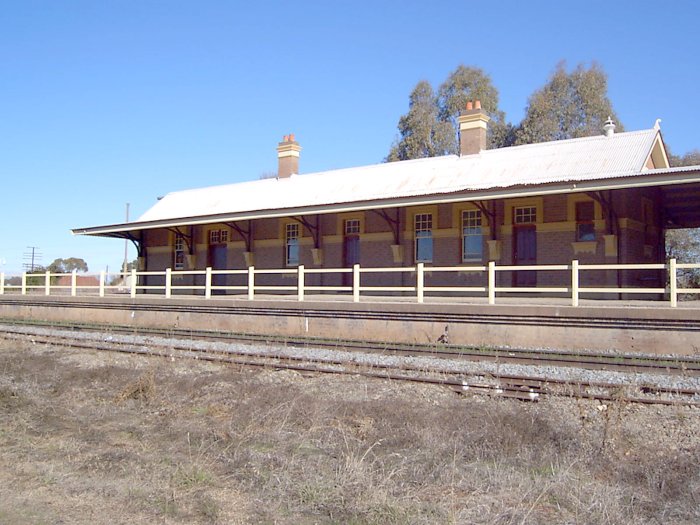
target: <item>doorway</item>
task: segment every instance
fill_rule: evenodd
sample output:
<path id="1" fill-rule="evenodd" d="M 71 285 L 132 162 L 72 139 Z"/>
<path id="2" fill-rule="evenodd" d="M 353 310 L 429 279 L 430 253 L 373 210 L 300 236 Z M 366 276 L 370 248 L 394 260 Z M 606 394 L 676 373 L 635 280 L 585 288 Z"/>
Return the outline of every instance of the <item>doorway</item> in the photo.
<path id="1" fill-rule="evenodd" d="M 214 270 L 223 270 L 227 269 L 227 244 L 211 244 L 209 247 L 209 266 Z M 226 275 L 212 274 L 212 286 L 225 286 L 227 283 Z M 212 294 L 218 295 L 225 294 L 226 290 L 212 290 Z"/>
<path id="2" fill-rule="evenodd" d="M 537 262 L 537 242 L 536 229 L 535 225 L 520 225 L 514 226 L 513 233 L 513 265 L 522 265 L 520 266 L 535 265 Z M 513 286 L 518 287 L 534 287 L 537 283 L 537 275 L 536 271 L 515 271 L 513 277 Z"/>
<path id="3" fill-rule="evenodd" d="M 350 235 L 345 235 L 343 246 L 344 267 L 351 268 L 356 264 L 360 264 L 360 237 L 356 234 L 352 234 Z M 352 273 L 343 273 L 343 286 L 348 286 L 352 285 L 353 279 Z"/>

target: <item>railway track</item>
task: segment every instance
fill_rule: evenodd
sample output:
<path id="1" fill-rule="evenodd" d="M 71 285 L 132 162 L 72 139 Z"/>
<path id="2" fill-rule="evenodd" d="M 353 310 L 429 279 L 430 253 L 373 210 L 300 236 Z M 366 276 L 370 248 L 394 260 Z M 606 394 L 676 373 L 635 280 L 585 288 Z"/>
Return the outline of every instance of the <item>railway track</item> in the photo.
<path id="1" fill-rule="evenodd" d="M 509 348 L 481 348 L 444 344 L 410 344 L 380 343 L 352 340 L 331 340 L 316 338 L 299 338 L 202 330 L 169 328 L 165 329 L 127 326 L 66 323 L 19 322 L 15 320 L 0 320 L 6 326 L 31 326 L 57 328 L 74 331 L 103 331 L 115 334 L 133 334 L 215 341 L 290 345 L 303 347 L 312 346 L 396 355 L 413 356 L 429 356 L 434 358 L 459 359 L 482 362 L 490 362 L 545 366 L 566 366 L 596 370 L 616 371 L 630 373 L 681 374 L 687 377 L 700 377 L 700 358 L 684 356 L 662 356 L 619 354 L 592 352 L 581 353 L 562 351 Z"/>
<path id="2" fill-rule="evenodd" d="M 292 370 L 307 374 L 351 374 L 365 377 L 441 385 L 464 394 L 480 394 L 532 401 L 538 401 L 541 397 L 551 395 L 610 401 L 618 400 L 632 403 L 700 406 L 700 388 L 669 388 L 653 384 L 629 385 L 588 381 L 575 381 L 545 377 L 507 374 L 470 373 L 412 365 L 406 362 L 386 364 L 330 357 L 326 354 L 313 358 L 285 353 L 283 347 L 273 351 L 274 346 L 263 352 L 253 346 L 239 345 L 236 349 L 228 345 L 213 347 L 201 344 L 201 339 L 209 339 L 210 344 L 216 341 L 240 342 L 241 338 L 224 337 L 220 334 L 206 333 L 207 338 L 199 337 L 190 330 L 180 332 L 176 338 L 173 330 L 168 330 L 167 334 L 152 330 L 142 331 L 136 337 L 134 328 L 115 330 L 111 327 L 109 333 L 88 331 L 85 326 L 59 330 L 53 328 L 50 334 L 42 334 L 37 328 L 3 326 L 0 335 L 3 339 L 28 340 L 37 343 L 176 359 L 193 359 L 231 364 L 246 367 L 261 367 Z M 432 348 L 431 357 L 438 355 L 443 359 L 470 359 L 469 354 Z M 416 353 L 415 349 L 389 349 L 363 348 L 363 352 L 391 352 L 399 356 Z M 668 375 L 672 369 L 665 363 L 660 363 L 658 368 Z M 677 367 L 677 373 L 687 373 L 687 368 Z M 651 370 L 651 363 L 646 363 L 645 371 Z M 355 353 L 359 354 L 359 348 L 355 347 Z M 568 366 L 575 365 L 572 359 Z"/>

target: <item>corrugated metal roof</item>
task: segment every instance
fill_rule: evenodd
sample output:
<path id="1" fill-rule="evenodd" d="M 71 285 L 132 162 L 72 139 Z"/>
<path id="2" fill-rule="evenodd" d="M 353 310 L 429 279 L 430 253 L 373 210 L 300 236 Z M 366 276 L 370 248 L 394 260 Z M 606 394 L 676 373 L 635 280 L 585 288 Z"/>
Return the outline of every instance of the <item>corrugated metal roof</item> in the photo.
<path id="1" fill-rule="evenodd" d="M 657 128 L 635 132 L 619 133 L 609 137 L 598 136 L 482 151 L 478 154 L 459 157 L 450 156 L 380 164 L 294 176 L 284 179 L 268 179 L 169 193 L 138 219 L 137 223 L 179 218 L 241 213 L 258 210 L 276 210 L 438 194 L 553 183 L 583 181 L 636 175 L 641 173 L 658 135 Z"/>

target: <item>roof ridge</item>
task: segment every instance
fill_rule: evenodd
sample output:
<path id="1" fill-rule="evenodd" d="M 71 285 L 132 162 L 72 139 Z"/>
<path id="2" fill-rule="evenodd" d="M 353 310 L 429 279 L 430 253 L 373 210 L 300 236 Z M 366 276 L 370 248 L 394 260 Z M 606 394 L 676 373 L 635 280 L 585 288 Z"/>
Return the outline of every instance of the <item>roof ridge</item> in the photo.
<path id="1" fill-rule="evenodd" d="M 531 147 L 550 145 L 559 145 L 574 142 L 583 142 L 596 140 L 615 139 L 623 136 L 627 136 L 636 134 L 653 133 L 657 133 L 657 131 L 653 128 L 646 129 L 620 132 L 616 133 L 609 137 L 603 134 L 563 139 L 557 139 L 548 141 L 523 144 L 483 150 L 478 153 L 491 153 L 501 151 L 509 151 Z"/>

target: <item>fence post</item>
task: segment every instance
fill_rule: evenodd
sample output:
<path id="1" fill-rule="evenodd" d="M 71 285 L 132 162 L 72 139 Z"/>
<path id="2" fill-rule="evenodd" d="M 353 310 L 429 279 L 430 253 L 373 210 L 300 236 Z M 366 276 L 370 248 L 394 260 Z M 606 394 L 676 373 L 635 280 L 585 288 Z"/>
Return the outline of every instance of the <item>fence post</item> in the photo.
<path id="1" fill-rule="evenodd" d="M 171 298 L 172 292 L 172 269 L 170 268 L 166 268 L 165 279 L 165 298 Z"/>
<path id="2" fill-rule="evenodd" d="M 254 290 L 255 270 L 254 266 L 248 266 L 248 300 L 254 300 Z"/>
<path id="3" fill-rule="evenodd" d="M 669 295 L 670 303 L 670 307 L 677 307 L 677 261 L 674 257 L 669 260 L 669 267 L 670 291 Z"/>
<path id="4" fill-rule="evenodd" d="M 51 288 L 50 281 L 50 272 L 48 269 L 45 274 L 45 295 L 48 296 L 50 295 L 50 286 Z"/>
<path id="5" fill-rule="evenodd" d="M 206 268 L 205 279 L 205 298 L 210 300 L 211 296 L 212 274 L 212 270 L 211 266 Z"/>
<path id="6" fill-rule="evenodd" d="M 99 282 L 99 297 L 104 297 L 105 295 L 105 285 L 106 273 L 103 269 L 100 273 Z"/>
<path id="7" fill-rule="evenodd" d="M 22 275 L 21 286 L 21 294 L 26 296 L 27 292 L 27 273 L 23 271 Z"/>
<path id="8" fill-rule="evenodd" d="M 417 303 L 424 303 L 424 263 L 420 262 L 416 264 L 416 285 Z"/>
<path id="9" fill-rule="evenodd" d="M 495 261 L 489 261 L 488 268 L 488 304 L 492 305 L 495 304 L 495 280 L 496 282 L 495 275 L 496 274 L 495 267 Z"/>
<path id="10" fill-rule="evenodd" d="M 299 265 L 298 268 L 298 301 L 303 301 L 304 299 L 304 265 Z"/>
<path id="11" fill-rule="evenodd" d="M 353 278 L 353 291 L 352 289 L 353 297 L 353 302 L 360 302 L 360 264 L 353 264 L 353 270 L 352 274 Z"/>
<path id="12" fill-rule="evenodd" d="M 71 273 L 71 296 L 73 297 L 77 296 L 77 269 L 73 269 Z"/>
<path id="13" fill-rule="evenodd" d="M 572 304 L 573 307 L 579 307 L 579 260 L 572 260 L 571 269 L 571 282 Z"/>
<path id="14" fill-rule="evenodd" d="M 1 274 L 0 272 L 0 295 L 2 295 L 4 294 L 5 282 L 5 275 L 3 271 Z"/>
<path id="15" fill-rule="evenodd" d="M 131 273 L 130 294 L 131 298 L 135 298 L 136 297 L 137 287 L 137 273 L 135 268 L 132 268 Z"/>

